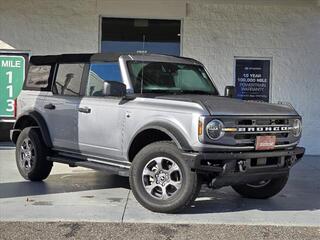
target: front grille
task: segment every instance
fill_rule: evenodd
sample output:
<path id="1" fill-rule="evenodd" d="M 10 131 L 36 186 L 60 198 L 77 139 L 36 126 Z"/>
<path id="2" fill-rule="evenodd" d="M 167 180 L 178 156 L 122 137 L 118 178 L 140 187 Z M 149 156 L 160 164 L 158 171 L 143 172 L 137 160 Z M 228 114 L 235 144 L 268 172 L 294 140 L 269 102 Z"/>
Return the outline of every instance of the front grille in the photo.
<path id="1" fill-rule="evenodd" d="M 237 123 L 238 126 L 267 126 L 280 125 L 278 126 L 284 125 L 288 125 L 289 123 L 289 119 L 241 119 L 243 120 L 238 120 Z"/>
<path id="2" fill-rule="evenodd" d="M 285 145 L 296 142 L 298 140 L 291 133 L 290 127 L 292 127 L 293 123 L 293 118 L 267 118 L 264 117 L 260 118 L 246 118 L 233 120 L 231 119 L 224 119 L 225 127 L 237 128 L 237 132 L 226 132 L 225 138 L 229 143 L 233 142 L 232 145 L 239 146 L 243 147 L 248 146 L 252 147 L 255 146 L 256 137 L 266 135 L 272 135 L 276 136 L 276 145 Z"/>

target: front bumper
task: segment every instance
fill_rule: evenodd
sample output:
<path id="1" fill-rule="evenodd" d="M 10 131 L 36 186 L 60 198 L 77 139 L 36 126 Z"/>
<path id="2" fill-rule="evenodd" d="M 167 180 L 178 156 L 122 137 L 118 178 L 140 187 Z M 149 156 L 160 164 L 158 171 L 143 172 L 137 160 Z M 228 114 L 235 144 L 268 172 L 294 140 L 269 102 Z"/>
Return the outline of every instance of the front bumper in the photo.
<path id="1" fill-rule="evenodd" d="M 185 153 L 183 154 L 185 158 L 190 164 L 191 168 L 200 173 L 212 176 L 213 180 L 210 187 L 218 188 L 223 186 L 241 184 L 286 176 L 287 176 L 291 167 L 303 157 L 305 149 L 301 147 L 297 147 L 291 150 L 258 151 L 248 152 L 229 152 L 221 153 L 223 152 L 209 153 Z"/>

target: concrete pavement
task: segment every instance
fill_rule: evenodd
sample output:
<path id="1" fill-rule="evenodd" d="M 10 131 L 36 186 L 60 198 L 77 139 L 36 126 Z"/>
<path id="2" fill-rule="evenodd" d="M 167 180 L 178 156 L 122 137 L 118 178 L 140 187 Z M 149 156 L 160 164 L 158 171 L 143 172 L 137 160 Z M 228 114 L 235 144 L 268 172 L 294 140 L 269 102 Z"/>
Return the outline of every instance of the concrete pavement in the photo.
<path id="1" fill-rule="evenodd" d="M 43 182 L 35 183 L 26 181 L 20 177 L 15 165 L 14 150 L 8 146 L 0 148 L 0 221 L 45 221 L 104 222 L 143 223 L 220 224 L 255 225 L 300 226 L 320 226 L 320 156 L 306 156 L 292 171 L 289 182 L 283 191 L 275 197 L 267 200 L 256 200 L 242 198 L 229 187 L 213 191 L 203 187 L 200 196 L 192 207 L 180 214 L 160 214 L 151 212 L 140 206 L 131 193 L 127 178 L 112 175 L 102 172 L 98 172 L 81 168 L 70 168 L 66 165 L 56 164 L 49 178 Z"/>
<path id="2" fill-rule="evenodd" d="M 228 225 L 198 224 L 145 224 L 123 223 L 70 222 L 4 222 L 0 222 L 0 240 L 26 240 L 24 239 L 40 240 L 74 239 L 79 240 L 103 240 L 123 240 L 127 239 L 134 240 L 148 240 L 153 239 L 176 240 L 232 240 L 230 239 L 240 240 L 319 240 L 320 234 L 320 227 L 295 227 L 273 226 Z"/>

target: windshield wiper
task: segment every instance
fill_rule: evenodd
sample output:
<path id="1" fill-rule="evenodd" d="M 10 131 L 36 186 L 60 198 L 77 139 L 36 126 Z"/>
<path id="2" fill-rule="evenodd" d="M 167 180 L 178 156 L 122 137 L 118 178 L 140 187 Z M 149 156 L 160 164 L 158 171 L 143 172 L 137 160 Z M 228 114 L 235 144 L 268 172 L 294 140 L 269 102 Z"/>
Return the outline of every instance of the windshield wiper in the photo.
<path id="1" fill-rule="evenodd" d="M 185 94 L 191 94 L 208 95 L 214 95 L 214 93 L 201 90 L 175 90 L 165 89 L 167 90 L 161 89 L 147 89 L 149 90 L 144 90 L 143 93 L 155 93 L 172 94 L 176 95 Z"/>
<path id="2" fill-rule="evenodd" d="M 148 90 L 144 89 L 143 92 L 144 93 L 175 93 L 169 90 L 157 89 L 151 89 L 153 90 L 150 89 L 146 89 Z"/>
<path id="3" fill-rule="evenodd" d="M 190 94 L 194 94 L 207 95 L 213 95 L 213 93 L 201 90 L 181 90 L 180 93 Z"/>

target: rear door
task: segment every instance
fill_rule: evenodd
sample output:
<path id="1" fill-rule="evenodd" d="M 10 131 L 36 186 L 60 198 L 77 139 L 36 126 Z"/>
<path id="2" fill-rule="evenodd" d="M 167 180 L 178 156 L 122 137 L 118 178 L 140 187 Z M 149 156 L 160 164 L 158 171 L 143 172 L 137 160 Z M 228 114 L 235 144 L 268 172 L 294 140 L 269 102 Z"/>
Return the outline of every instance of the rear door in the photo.
<path id="1" fill-rule="evenodd" d="M 80 110 L 78 114 L 79 122 L 79 144 L 81 152 L 88 155 L 93 155 L 98 157 L 109 158 L 120 160 L 122 159 L 122 153 L 121 148 L 122 144 L 122 135 L 124 119 L 125 114 L 122 105 L 120 105 L 121 98 L 119 97 L 103 96 L 103 85 L 105 81 L 115 81 L 122 82 L 119 65 L 118 62 L 102 62 L 98 63 L 92 63 L 90 66 L 87 83 L 85 85 L 85 95 L 82 99 L 79 108 Z"/>
<path id="2" fill-rule="evenodd" d="M 49 130 L 52 141 L 55 148 L 73 150 L 79 150 L 78 143 L 78 110 L 80 102 L 80 93 L 82 76 L 85 64 L 83 63 L 60 63 L 57 67 L 56 76 L 52 88 L 52 95 L 46 97 L 44 107 L 45 114 L 44 114 Z"/>
<path id="3" fill-rule="evenodd" d="M 39 113 L 43 116 L 45 116 L 46 112 L 44 108 L 47 96 L 51 94 L 51 87 L 52 79 L 55 69 L 55 63 L 47 63 L 36 65 L 34 63 L 30 63 L 28 74 L 22 90 L 17 100 L 17 117 L 19 117 L 19 114 L 23 114 L 30 111 L 35 111 Z"/>

